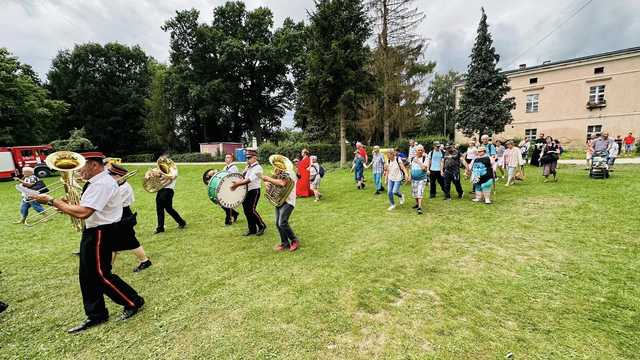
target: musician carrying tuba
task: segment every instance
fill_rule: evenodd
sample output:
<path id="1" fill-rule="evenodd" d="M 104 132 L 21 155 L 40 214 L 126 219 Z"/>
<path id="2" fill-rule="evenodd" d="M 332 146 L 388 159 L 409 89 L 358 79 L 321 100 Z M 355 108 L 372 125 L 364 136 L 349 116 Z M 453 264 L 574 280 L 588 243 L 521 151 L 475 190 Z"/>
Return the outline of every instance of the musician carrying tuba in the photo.
<path id="1" fill-rule="evenodd" d="M 280 235 L 281 243 L 275 247 L 275 251 L 294 251 L 298 249 L 299 245 L 299 241 L 289 224 L 289 218 L 295 207 L 296 199 L 295 187 L 297 179 L 293 166 L 290 160 L 282 155 L 272 155 L 268 158 L 274 170 L 273 176 L 262 175 L 262 179 L 265 183 L 266 195 L 267 199 L 276 207 L 276 217 L 275 222 Z"/>
<path id="2" fill-rule="evenodd" d="M 155 234 L 163 233 L 165 229 L 164 225 L 165 211 L 173 218 L 181 229 L 186 226 L 186 222 L 173 207 L 173 200 L 178 174 L 178 170 L 176 164 L 167 156 L 169 155 L 165 153 L 157 159 L 157 167 L 147 171 L 143 180 L 143 186 L 146 191 L 156 193 L 156 202 L 157 224 Z"/>

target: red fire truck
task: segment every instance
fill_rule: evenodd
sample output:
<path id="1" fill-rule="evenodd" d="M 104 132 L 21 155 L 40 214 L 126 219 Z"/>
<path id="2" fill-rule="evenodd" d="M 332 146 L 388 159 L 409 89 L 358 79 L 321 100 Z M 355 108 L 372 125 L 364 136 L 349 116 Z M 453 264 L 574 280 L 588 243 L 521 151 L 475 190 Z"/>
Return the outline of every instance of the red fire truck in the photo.
<path id="1" fill-rule="evenodd" d="M 40 178 L 48 177 L 54 170 L 48 168 L 45 162 L 46 156 L 55 151 L 51 145 L 41 145 L 37 146 L 26 146 L 0 147 L 0 179 L 10 179 L 21 175 L 23 167 L 28 166 L 34 168 L 34 174 Z"/>

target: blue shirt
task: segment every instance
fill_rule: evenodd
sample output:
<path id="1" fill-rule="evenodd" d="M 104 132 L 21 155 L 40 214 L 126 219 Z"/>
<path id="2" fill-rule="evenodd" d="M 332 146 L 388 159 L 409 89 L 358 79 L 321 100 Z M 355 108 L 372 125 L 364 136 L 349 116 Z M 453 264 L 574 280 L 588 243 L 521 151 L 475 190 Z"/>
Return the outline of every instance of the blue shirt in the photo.
<path id="1" fill-rule="evenodd" d="M 432 171 L 441 171 L 441 162 L 443 158 L 443 152 L 439 150 L 435 150 L 437 151 L 432 151 L 429 153 L 429 157 L 431 161 L 429 170 Z"/>

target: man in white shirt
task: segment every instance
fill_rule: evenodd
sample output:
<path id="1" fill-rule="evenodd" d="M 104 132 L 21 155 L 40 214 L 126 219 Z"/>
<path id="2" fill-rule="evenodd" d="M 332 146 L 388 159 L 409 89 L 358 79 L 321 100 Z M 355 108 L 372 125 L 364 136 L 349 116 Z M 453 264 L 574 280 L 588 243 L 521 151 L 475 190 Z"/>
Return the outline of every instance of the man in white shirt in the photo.
<path id="1" fill-rule="evenodd" d="M 161 176 L 172 180 L 162 189 L 156 193 L 157 227 L 154 234 L 162 233 L 165 231 L 164 223 L 165 215 L 164 217 L 165 210 L 177 223 L 180 230 L 186 226 L 186 222 L 174 208 L 172 202 L 174 195 L 178 174 L 177 168 L 174 168 L 170 174 L 162 174 Z M 168 156 L 167 154 L 163 154 L 160 158 Z"/>
<path id="2" fill-rule="evenodd" d="M 117 223 L 122 219 L 122 200 L 119 195 L 117 183 L 104 168 L 103 162 L 104 156 L 96 154 L 86 156 L 86 165 L 79 171 L 82 178 L 87 181 L 83 189 L 79 205 L 71 205 L 60 199 L 55 199 L 47 194 L 32 196 L 35 200 L 55 207 L 62 212 L 71 216 L 85 220 L 80 247 L 80 260 L 79 277 L 84 307 L 87 319 L 79 325 L 68 330 L 69 333 L 76 333 L 108 321 L 109 315 L 104 302 L 104 293 L 115 302 L 123 306 L 124 310 L 121 319 L 125 320 L 136 314 L 144 304 L 143 298 L 138 295 L 136 291 L 116 275 L 111 272 L 112 244 L 118 241 Z"/>
<path id="3" fill-rule="evenodd" d="M 236 190 L 239 186 L 248 185 L 247 194 L 243 202 L 243 207 L 244 213 L 247 219 L 248 227 L 248 232 L 243 235 L 248 236 L 255 235 L 259 236 L 263 235 L 266 229 L 266 225 L 258 213 L 256 209 L 260 197 L 261 179 L 263 170 L 257 159 L 257 151 L 254 149 L 247 149 L 246 153 L 247 159 L 247 167 L 244 173 L 244 180 L 238 180 L 234 181 L 231 190 Z"/>

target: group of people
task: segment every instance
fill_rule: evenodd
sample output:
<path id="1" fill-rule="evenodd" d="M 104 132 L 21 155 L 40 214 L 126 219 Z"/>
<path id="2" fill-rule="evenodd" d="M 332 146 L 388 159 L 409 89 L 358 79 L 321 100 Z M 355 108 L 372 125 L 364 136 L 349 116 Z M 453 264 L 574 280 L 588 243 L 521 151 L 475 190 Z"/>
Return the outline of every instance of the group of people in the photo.
<path id="1" fill-rule="evenodd" d="M 461 171 L 464 171 L 464 176 L 472 182 L 472 201 L 491 204 L 491 194 L 495 189 L 496 182 L 505 179 L 505 186 L 510 186 L 524 179 L 524 167 L 529 157 L 530 142 L 526 140 L 516 145 L 513 141 L 490 140 L 488 135 L 482 135 L 478 143 L 470 141 L 465 152 L 461 152 L 458 145 L 451 143 L 445 145 L 436 141 L 430 150 L 412 140 L 409 141 L 409 149 L 407 155 L 398 149 L 385 149 L 383 154 L 379 146 L 374 146 L 370 162 L 363 145 L 357 142 L 351 170 L 355 173 L 355 181 L 358 189 L 365 189 L 365 170 L 371 167 L 376 195 L 385 192 L 385 183 L 390 205 L 388 211 L 396 209 L 396 198 L 402 205 L 405 201 L 405 197 L 401 190 L 401 186 L 404 181 L 411 183 L 411 193 L 415 201 L 414 208 L 418 214 L 423 214 L 423 203 L 425 188 L 429 184 L 429 198 L 436 198 L 438 186 L 447 201 L 452 199 L 452 187 L 454 187 L 458 198 L 462 199 L 465 193 L 461 181 Z M 551 137 L 542 135 L 536 140 L 531 163 L 536 166 L 542 166 L 545 182 L 553 180 L 557 182 L 557 162 L 563 150 L 559 142 Z"/>
<path id="2" fill-rule="evenodd" d="M 315 196 L 314 202 L 319 202 L 322 196 L 320 192 L 320 187 L 321 179 L 324 175 L 324 170 L 320 164 L 319 164 L 317 156 L 311 155 L 307 149 L 302 149 L 300 158 L 295 158 L 293 161 L 295 165 L 298 178 L 295 191 L 297 196 L 301 198 Z"/>
<path id="3" fill-rule="evenodd" d="M 635 138 L 630 131 L 624 139 L 619 134 L 615 140 L 610 138 L 608 133 L 605 132 L 601 134 L 599 133 L 594 136 L 588 135 L 585 145 L 586 151 L 587 170 L 590 167 L 593 155 L 597 153 L 604 154 L 606 157 L 610 172 L 616 160 L 619 156 L 623 147 L 625 153 L 630 153 L 634 150 Z"/>

